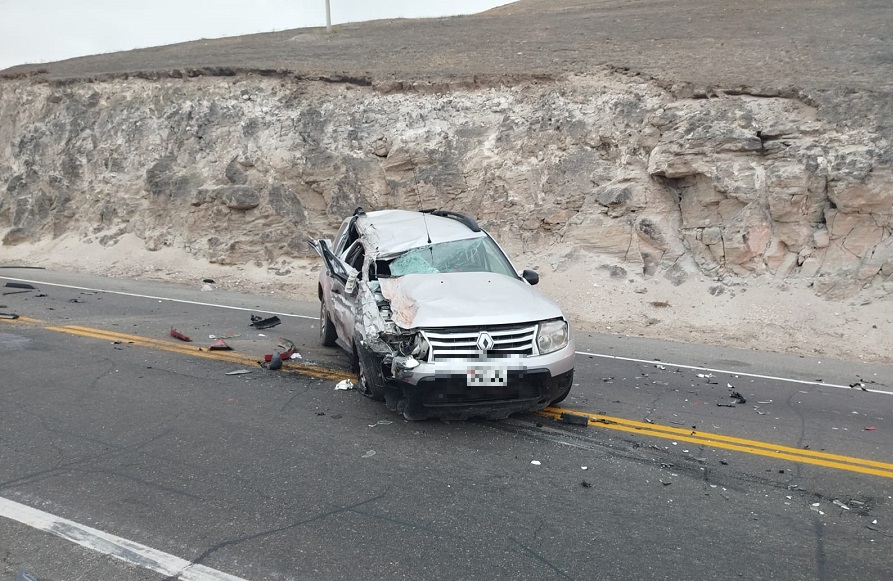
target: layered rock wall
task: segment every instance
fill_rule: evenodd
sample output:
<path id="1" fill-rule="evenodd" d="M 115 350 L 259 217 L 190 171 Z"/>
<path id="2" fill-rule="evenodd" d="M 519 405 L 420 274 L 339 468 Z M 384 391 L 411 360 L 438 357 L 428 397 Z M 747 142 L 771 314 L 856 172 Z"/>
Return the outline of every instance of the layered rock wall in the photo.
<path id="1" fill-rule="evenodd" d="M 703 94 L 661 86 L 646 79 L 608 71 L 602 74 L 501 86 L 431 87 L 315 82 L 268 76 L 127 79 L 54 83 L 22 79 L 0 81 L 0 236 L 5 246 L 70 235 L 108 247 L 128 232 L 140 237 L 148 250 L 171 246 L 224 265 L 253 262 L 275 269 L 309 253 L 305 238 L 332 234 L 342 218 L 356 207 L 442 207 L 471 213 L 513 252 L 528 252 L 558 269 L 572 258 L 619 265 L 644 277 L 665 276 L 678 284 L 697 271 L 713 277 L 807 277 L 820 295 L 847 296 L 867 287 L 880 296 L 893 293 L 893 146 L 868 123 L 831 123 L 812 99 L 797 93 L 761 96 L 730 92 Z"/>

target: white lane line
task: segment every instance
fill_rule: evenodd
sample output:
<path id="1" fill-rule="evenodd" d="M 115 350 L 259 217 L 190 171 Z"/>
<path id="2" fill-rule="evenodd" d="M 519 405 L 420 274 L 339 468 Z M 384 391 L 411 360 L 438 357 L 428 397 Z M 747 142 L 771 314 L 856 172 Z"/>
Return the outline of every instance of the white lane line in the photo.
<path id="1" fill-rule="evenodd" d="M 657 364 L 672 367 L 720 373 L 808 385 L 825 386 L 843 389 L 854 389 L 847 385 L 841 385 L 814 381 L 800 380 L 788 378 L 717 369 L 651 360 L 645 360 L 611 355 L 577 351 L 576 354 L 641 363 Z M 255 309 L 192 301 L 117 291 L 91 288 L 0 276 L 0 278 L 17 282 L 25 282 L 33 284 L 40 284 L 93 292 L 102 292 L 134 297 L 214 307 L 235 310 L 259 312 L 312 320 L 317 320 L 317 317 L 286 313 L 277 313 Z M 865 387 L 864 392 L 893 395 L 893 391 L 874 389 Z"/>
<path id="2" fill-rule="evenodd" d="M 809 385 L 821 386 L 852 390 L 856 389 L 867 392 L 888 395 L 893 395 L 893 391 L 867 388 L 853 388 L 848 385 L 843 385 L 814 381 L 803 380 L 727 370 L 717 369 L 700 366 L 694 366 L 654 360 L 646 360 L 610 355 L 593 353 L 580 351 L 576 351 L 575 354 L 611 359 L 686 369 L 719 373 L 754 378 Z"/>
<path id="3" fill-rule="evenodd" d="M 59 287 L 92 292 L 99 292 L 118 295 L 188 304 L 229 309 L 234 310 L 247 311 L 274 314 L 282 316 L 314 320 L 318 320 L 318 317 L 287 313 L 278 313 L 270 311 L 202 302 L 140 294 L 121 291 L 115 291 L 55 283 L 46 282 L 0 276 L 3 279 L 18 282 Z"/>
<path id="4" fill-rule="evenodd" d="M 194 564 L 186 560 L 120 537 L 68 520 L 34 508 L 0 497 L 0 515 L 23 524 L 55 535 L 92 550 L 141 567 L 184 581 L 245 581 L 247 580 L 201 565 Z"/>

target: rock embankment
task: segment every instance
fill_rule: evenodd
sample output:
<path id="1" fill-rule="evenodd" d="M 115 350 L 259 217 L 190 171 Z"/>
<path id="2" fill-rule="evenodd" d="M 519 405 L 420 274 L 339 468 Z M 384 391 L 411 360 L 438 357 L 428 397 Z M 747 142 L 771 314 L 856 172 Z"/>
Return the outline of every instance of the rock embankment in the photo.
<path id="1" fill-rule="evenodd" d="M 127 233 L 140 238 L 149 251 L 171 246 L 218 264 L 254 263 L 275 269 L 309 253 L 305 238 L 328 234 L 354 207 L 442 207 L 470 212 L 514 252 L 530 253 L 559 272 L 568 264 L 618 265 L 641 277 L 665 277 L 678 285 L 694 273 L 718 279 L 769 275 L 811 281 L 816 293 L 839 298 L 866 289 L 877 297 L 893 293 L 893 147 L 875 123 L 830 123 L 808 93 L 750 94 L 732 90 L 703 93 L 686 84 L 669 85 L 609 68 L 591 74 L 430 92 L 390 84 L 317 82 L 280 76 L 113 78 L 78 83 L 15 79 L 0 82 L 0 231 L 4 247 L 47 238 L 73 237 L 107 247 Z"/>

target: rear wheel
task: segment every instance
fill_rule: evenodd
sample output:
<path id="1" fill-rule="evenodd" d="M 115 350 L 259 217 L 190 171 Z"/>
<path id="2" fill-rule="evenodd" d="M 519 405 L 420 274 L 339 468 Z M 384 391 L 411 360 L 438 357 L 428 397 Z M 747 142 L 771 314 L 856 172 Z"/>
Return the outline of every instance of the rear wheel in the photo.
<path id="1" fill-rule="evenodd" d="M 337 336 L 335 327 L 328 314 L 324 301 L 321 301 L 320 308 L 319 322 L 320 332 L 320 340 L 323 345 L 328 347 L 332 347 L 336 345 Z"/>

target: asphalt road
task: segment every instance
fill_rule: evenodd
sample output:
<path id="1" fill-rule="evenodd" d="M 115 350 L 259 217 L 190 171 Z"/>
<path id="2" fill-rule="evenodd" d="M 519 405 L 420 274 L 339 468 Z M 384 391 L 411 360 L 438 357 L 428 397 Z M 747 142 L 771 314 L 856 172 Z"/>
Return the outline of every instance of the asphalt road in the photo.
<path id="1" fill-rule="evenodd" d="M 20 315 L 16 320 L 0 319 L 0 578 L 128 580 L 395 579 L 889 579 L 893 515 L 893 368 L 578 333 L 577 385 L 562 408 L 591 416 L 587 427 L 560 422 L 561 409 L 497 422 L 407 422 L 354 391 L 335 391 L 336 382 L 349 375 L 345 355 L 316 345 L 316 304 L 214 291 L 34 270 L 2 269 L 0 312 Z M 280 336 L 294 341 L 303 357 L 274 372 L 255 363 L 276 348 Z M 282 325 L 259 331 L 249 326 L 251 315 L 279 315 Z M 208 352 L 211 335 L 231 335 L 232 352 Z M 2 285 L 25 281 L 37 288 L 23 292 Z M 194 339 L 187 344 L 169 336 L 172 327 Z M 747 400 L 729 408 L 733 390 Z"/>

